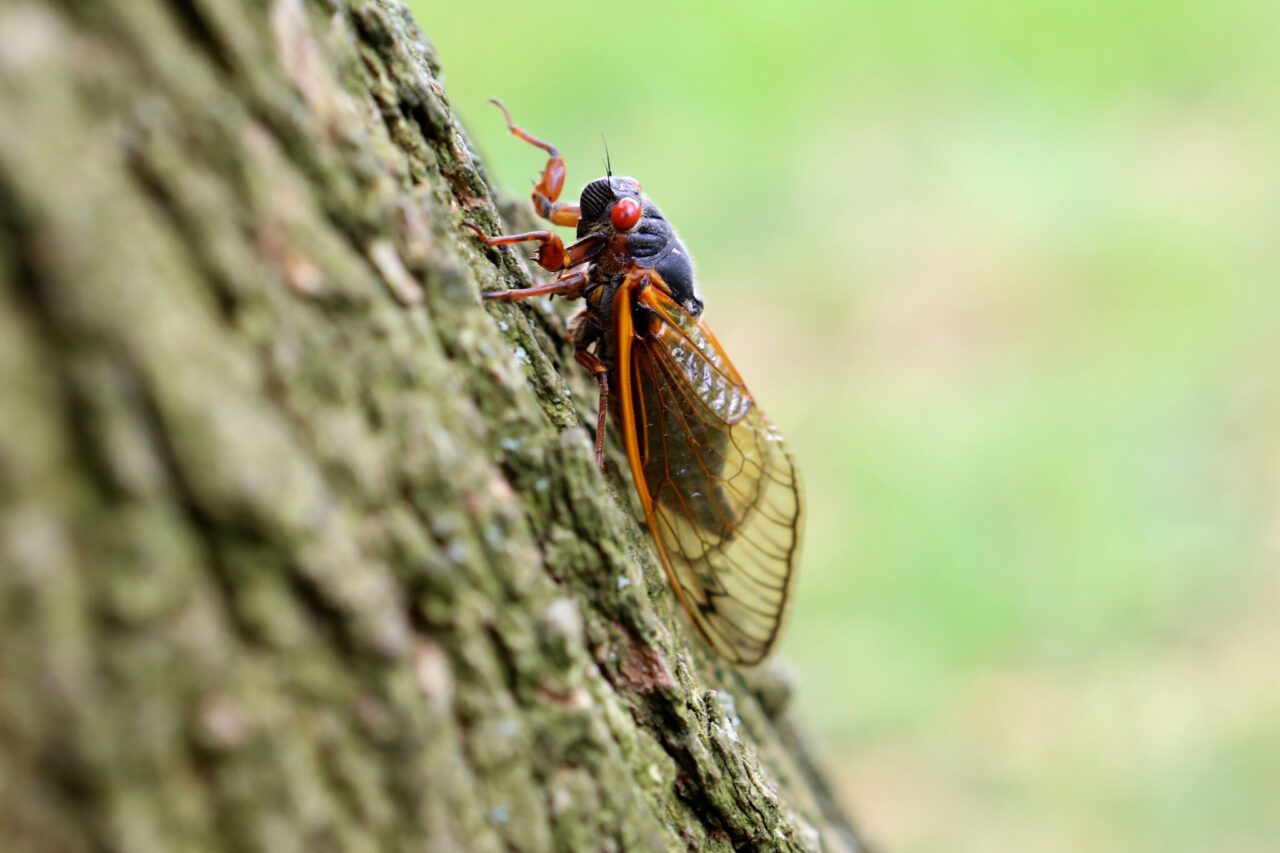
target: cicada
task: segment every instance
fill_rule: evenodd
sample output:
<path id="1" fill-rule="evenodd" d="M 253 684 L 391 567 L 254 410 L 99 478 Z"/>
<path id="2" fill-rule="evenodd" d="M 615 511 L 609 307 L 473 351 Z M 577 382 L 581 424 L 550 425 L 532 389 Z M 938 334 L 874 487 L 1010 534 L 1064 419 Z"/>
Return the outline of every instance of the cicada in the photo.
<path id="1" fill-rule="evenodd" d="M 536 214 L 556 225 L 576 228 L 576 241 L 567 246 L 551 229 L 489 237 L 475 223 L 464 224 L 489 246 L 536 242 L 536 261 L 555 278 L 531 287 L 484 294 L 489 300 L 517 300 L 550 295 L 586 301 L 584 307 L 568 321 L 575 357 L 598 381 L 600 398 L 594 445 L 597 464 L 603 469 L 607 414 L 612 408 L 648 529 L 674 592 L 702 636 L 717 653 L 737 665 L 759 664 L 776 644 L 791 600 L 800 546 L 803 509 L 798 471 L 784 440 L 764 414 L 705 321 L 690 255 L 675 231 L 633 178 L 607 175 L 587 183 L 577 203 L 559 201 L 566 179 L 565 163 L 556 148 L 516 126 L 506 108 L 496 99 L 512 135 L 546 152 L 549 158 L 531 195 Z"/>

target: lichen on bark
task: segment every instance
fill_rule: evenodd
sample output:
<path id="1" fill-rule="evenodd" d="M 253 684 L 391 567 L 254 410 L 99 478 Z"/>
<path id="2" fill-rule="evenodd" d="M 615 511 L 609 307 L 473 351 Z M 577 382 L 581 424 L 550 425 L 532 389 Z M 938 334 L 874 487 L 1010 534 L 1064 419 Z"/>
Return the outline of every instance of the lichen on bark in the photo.
<path id="1" fill-rule="evenodd" d="M 586 432 L 593 392 L 562 343 L 563 317 L 545 306 L 484 308 L 479 292 L 529 281 L 518 255 L 480 252 L 458 228 L 465 217 L 502 227 L 482 165 L 451 111 L 431 47 L 402 6 L 388 0 L 97 0 L 16 0 L 0 9 L 0 648 L 0 835 L 13 850 L 856 849 L 857 840 L 801 748 L 785 707 L 786 688 L 771 671 L 742 673 L 712 658 L 683 623 L 639 526 L 615 451 L 606 477 L 596 472 Z"/>

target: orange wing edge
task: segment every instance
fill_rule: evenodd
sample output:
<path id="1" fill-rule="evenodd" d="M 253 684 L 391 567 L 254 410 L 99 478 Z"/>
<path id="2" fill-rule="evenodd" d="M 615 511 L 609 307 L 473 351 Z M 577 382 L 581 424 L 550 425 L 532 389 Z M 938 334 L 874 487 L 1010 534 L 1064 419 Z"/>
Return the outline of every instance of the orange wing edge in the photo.
<path id="1" fill-rule="evenodd" d="M 787 621 L 794 574 L 790 572 L 779 619 L 768 642 L 758 657 L 750 659 L 728 656 L 694 615 L 694 609 L 683 590 L 681 581 L 673 566 L 657 523 L 653 500 L 645 477 L 634 405 L 633 365 L 632 356 L 635 334 L 632 308 L 635 291 L 641 278 L 634 270 L 628 272 L 613 301 L 613 319 L 616 348 L 619 408 L 624 445 L 634 485 L 642 506 L 647 526 L 672 590 L 700 636 L 720 656 L 737 666 L 748 667 L 759 665 L 768 659 Z M 706 326 L 699 319 L 698 324 L 718 349 L 719 344 Z M 660 281 L 649 283 L 664 287 Z"/>
<path id="2" fill-rule="evenodd" d="M 691 613 L 691 605 L 674 570 L 657 526 L 653 501 L 645 478 L 639 445 L 632 384 L 632 352 L 635 335 L 632 310 L 632 291 L 639 276 L 633 271 L 628 273 L 613 301 L 617 367 L 616 372 L 620 386 L 617 392 L 622 423 L 624 446 L 635 487 L 641 502 L 650 536 L 656 547 L 665 573 L 682 609 Z M 707 643 L 715 646 L 695 618 L 692 622 Z"/>

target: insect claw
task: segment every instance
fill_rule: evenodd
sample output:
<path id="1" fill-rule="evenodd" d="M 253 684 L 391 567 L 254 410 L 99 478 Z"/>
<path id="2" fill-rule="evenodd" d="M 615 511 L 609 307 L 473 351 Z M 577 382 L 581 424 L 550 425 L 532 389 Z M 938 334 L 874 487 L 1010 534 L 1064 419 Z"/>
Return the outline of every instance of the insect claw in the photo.
<path id="1" fill-rule="evenodd" d="M 503 114 L 509 129 L 514 131 L 514 124 L 511 118 L 509 111 L 503 103 L 498 98 L 490 98 L 489 102 L 498 108 Z"/>

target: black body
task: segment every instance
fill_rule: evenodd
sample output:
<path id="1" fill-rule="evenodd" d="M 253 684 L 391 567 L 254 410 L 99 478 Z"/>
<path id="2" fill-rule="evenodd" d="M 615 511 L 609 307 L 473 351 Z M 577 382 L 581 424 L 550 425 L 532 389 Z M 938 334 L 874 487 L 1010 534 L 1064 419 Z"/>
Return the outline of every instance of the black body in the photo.
<path id="1" fill-rule="evenodd" d="M 609 235 L 615 232 L 609 215 L 618 200 L 628 197 L 638 200 L 642 207 L 641 218 L 634 228 L 626 232 L 626 254 L 640 267 L 655 270 L 666 284 L 674 298 L 693 316 L 699 316 L 703 309 L 703 303 L 695 286 L 693 265 L 688 252 L 670 224 L 653 203 L 644 197 L 635 179 L 621 177 L 602 177 L 587 184 L 580 196 L 581 217 L 577 226 L 577 236 L 579 240 L 592 235 Z M 603 253 L 607 254 L 611 251 L 607 246 Z"/>

